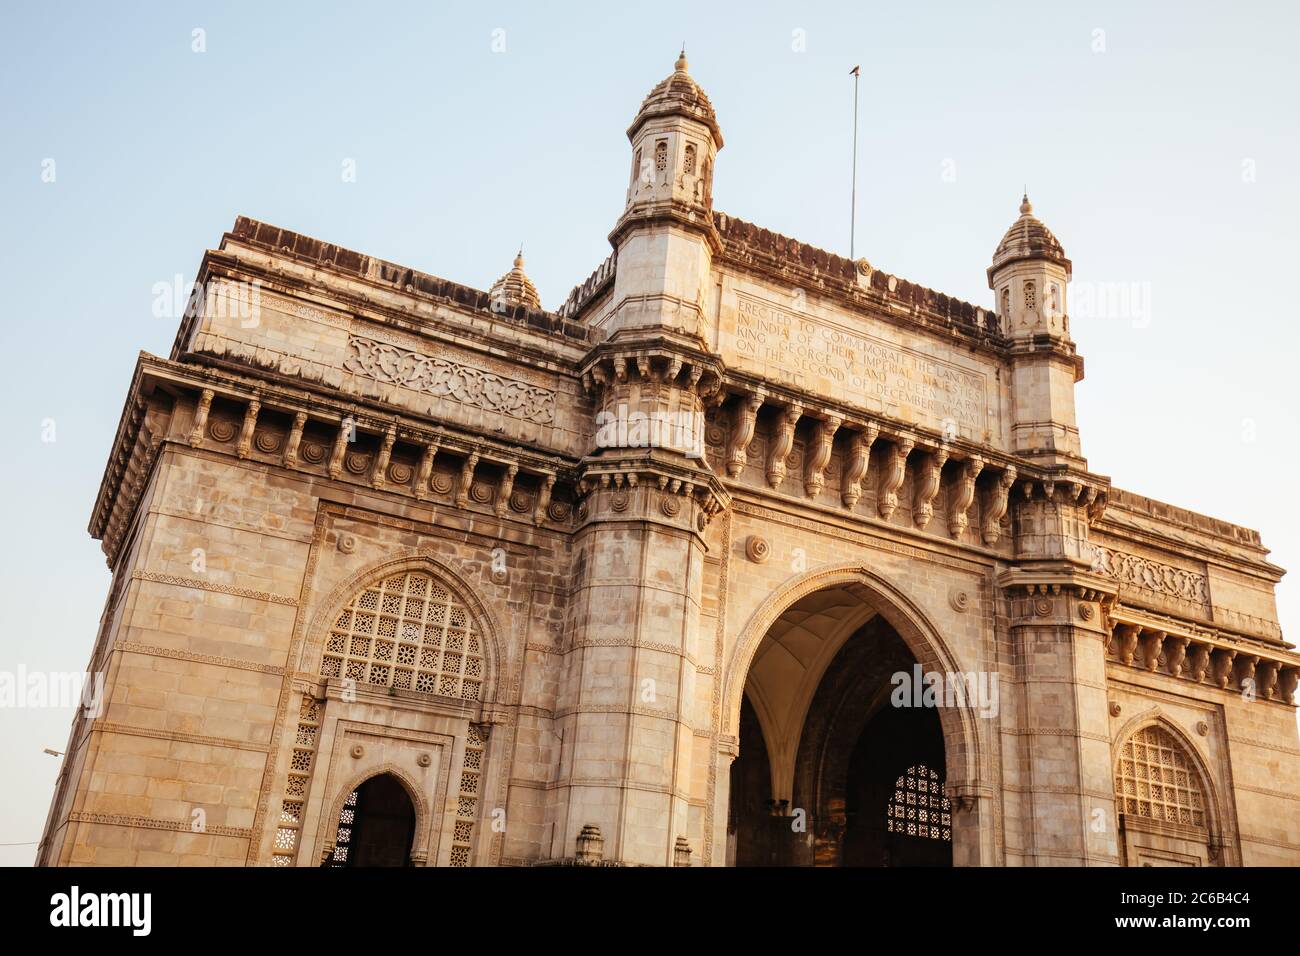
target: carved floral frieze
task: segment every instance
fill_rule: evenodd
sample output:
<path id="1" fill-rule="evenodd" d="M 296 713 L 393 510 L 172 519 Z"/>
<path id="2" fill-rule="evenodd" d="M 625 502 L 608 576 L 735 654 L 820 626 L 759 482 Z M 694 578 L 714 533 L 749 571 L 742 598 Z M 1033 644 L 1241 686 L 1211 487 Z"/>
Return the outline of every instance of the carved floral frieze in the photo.
<path id="1" fill-rule="evenodd" d="M 358 336 L 349 336 L 348 355 L 343 364 L 345 370 L 383 382 L 450 399 L 463 404 L 540 424 L 549 424 L 555 420 L 556 392 L 528 383 L 511 379 L 445 359 L 426 355 Z"/>

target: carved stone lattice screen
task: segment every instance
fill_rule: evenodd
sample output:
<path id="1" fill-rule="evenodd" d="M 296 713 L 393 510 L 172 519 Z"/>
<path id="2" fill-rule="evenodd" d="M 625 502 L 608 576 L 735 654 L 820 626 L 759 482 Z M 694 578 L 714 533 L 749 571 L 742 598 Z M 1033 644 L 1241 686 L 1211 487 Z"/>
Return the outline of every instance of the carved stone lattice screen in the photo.
<path id="1" fill-rule="evenodd" d="M 912 766 L 897 779 L 894 793 L 887 807 L 887 832 L 951 842 L 951 804 L 943 792 L 943 782 L 936 771 L 923 764 Z"/>
<path id="2" fill-rule="evenodd" d="M 331 858 L 327 864 L 331 867 L 346 867 L 348 862 L 351 849 L 351 842 L 356 820 L 357 807 L 359 794 L 357 790 L 353 790 L 346 799 L 340 811 L 336 829 L 335 845 Z"/>
<path id="3" fill-rule="evenodd" d="M 321 666 L 321 676 L 352 679 L 356 682 L 476 701 L 480 697 L 484 672 L 481 639 L 468 608 L 446 587 L 422 572 L 403 572 L 363 589 L 338 616 L 328 635 Z"/>
<path id="4" fill-rule="evenodd" d="M 1201 827 L 1205 826 L 1205 805 L 1200 783 L 1182 746 L 1169 732 L 1157 726 L 1148 726 L 1136 732 L 1124 744 L 1116 770 L 1115 789 L 1121 812 L 1160 821 Z"/>

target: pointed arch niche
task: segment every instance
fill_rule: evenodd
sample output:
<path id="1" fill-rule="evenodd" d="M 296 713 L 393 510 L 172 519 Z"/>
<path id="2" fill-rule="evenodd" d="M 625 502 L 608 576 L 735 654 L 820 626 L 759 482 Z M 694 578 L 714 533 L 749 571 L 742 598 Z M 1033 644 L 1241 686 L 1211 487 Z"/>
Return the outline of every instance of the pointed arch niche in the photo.
<path id="1" fill-rule="evenodd" d="M 1225 865 L 1223 828 L 1211 776 L 1195 745 L 1176 725 L 1159 715 L 1146 714 L 1136 720 L 1118 736 L 1112 760 L 1116 811 L 1119 822 L 1119 841 L 1124 864 L 1131 867 L 1196 866 Z"/>

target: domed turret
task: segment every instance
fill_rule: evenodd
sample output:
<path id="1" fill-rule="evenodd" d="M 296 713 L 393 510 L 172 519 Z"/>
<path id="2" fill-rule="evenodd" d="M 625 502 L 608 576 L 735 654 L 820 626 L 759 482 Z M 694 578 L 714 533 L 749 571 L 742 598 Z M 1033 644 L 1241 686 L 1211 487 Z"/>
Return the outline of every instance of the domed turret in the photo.
<path id="1" fill-rule="evenodd" d="M 1060 243 L 1050 230 L 1032 214 L 1034 210 L 1025 193 L 1019 208 L 1020 216 L 1005 233 L 994 254 L 990 274 L 1009 263 L 1023 259 L 1045 258 L 1063 265 L 1068 277 L 1071 266 Z"/>
<path id="2" fill-rule="evenodd" d="M 628 130 L 629 139 L 635 141 L 637 131 L 650 118 L 658 116 L 684 116 L 696 120 L 709 128 L 713 136 L 715 150 L 723 147 L 723 140 L 714 109 L 708 97 L 688 71 L 688 63 L 684 48 L 676 61 L 674 72 L 654 87 L 644 100 L 635 119 Z"/>
<path id="3" fill-rule="evenodd" d="M 489 291 L 494 309 L 500 304 L 506 306 L 522 305 L 529 309 L 538 310 L 542 308 L 536 288 L 524 271 L 524 260 L 521 249 L 515 258 L 511 269 L 494 283 Z"/>
<path id="4" fill-rule="evenodd" d="M 990 288 L 994 290 L 1003 331 L 1014 338 L 1043 333 L 1068 338 L 1068 322 L 1066 310 L 1066 287 L 1072 276 L 1072 266 L 1061 244 L 1049 229 L 1035 216 L 1026 192 L 1019 207 L 1020 215 L 1007 231 L 998 245 L 987 273 Z"/>
<path id="5" fill-rule="evenodd" d="M 1059 241 L 1036 216 L 1026 194 L 1022 199 L 1018 216 L 998 245 L 987 273 L 990 287 L 995 293 L 1002 330 L 1011 340 L 1011 367 L 1010 386 L 1013 402 L 1012 448 L 1017 454 L 1050 466 L 1085 467 L 1080 447 L 1074 401 L 1074 385 L 1083 376 L 1083 364 L 1071 340 L 1065 296 L 1073 269 Z"/>
<path id="6" fill-rule="evenodd" d="M 680 207 L 695 207 L 702 212 L 712 207 L 711 186 L 714 157 L 724 143 L 714 108 L 707 96 L 689 73 L 684 50 L 676 61 L 674 72 L 654 87 L 644 100 L 627 133 L 633 149 L 633 168 L 627 196 L 627 207 L 649 204 L 671 204 Z"/>

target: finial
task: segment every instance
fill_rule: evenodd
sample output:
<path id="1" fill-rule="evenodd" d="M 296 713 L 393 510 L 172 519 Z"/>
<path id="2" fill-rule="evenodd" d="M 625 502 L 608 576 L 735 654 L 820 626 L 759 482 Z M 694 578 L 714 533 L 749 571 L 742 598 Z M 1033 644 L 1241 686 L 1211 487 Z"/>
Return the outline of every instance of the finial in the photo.
<path id="1" fill-rule="evenodd" d="M 1029 201 L 1027 195 L 1027 187 L 1022 194 L 1022 201 L 1019 207 L 1019 212 L 1023 215 L 1028 215 L 1032 213 L 1032 206 Z"/>
<path id="2" fill-rule="evenodd" d="M 524 260 L 522 250 L 522 243 L 513 263 L 514 267 L 522 269 L 524 265 Z"/>
<path id="3" fill-rule="evenodd" d="M 688 64 L 685 52 L 685 42 L 683 42 L 680 54 L 675 64 L 675 70 L 678 72 L 687 72 L 688 68 Z"/>

